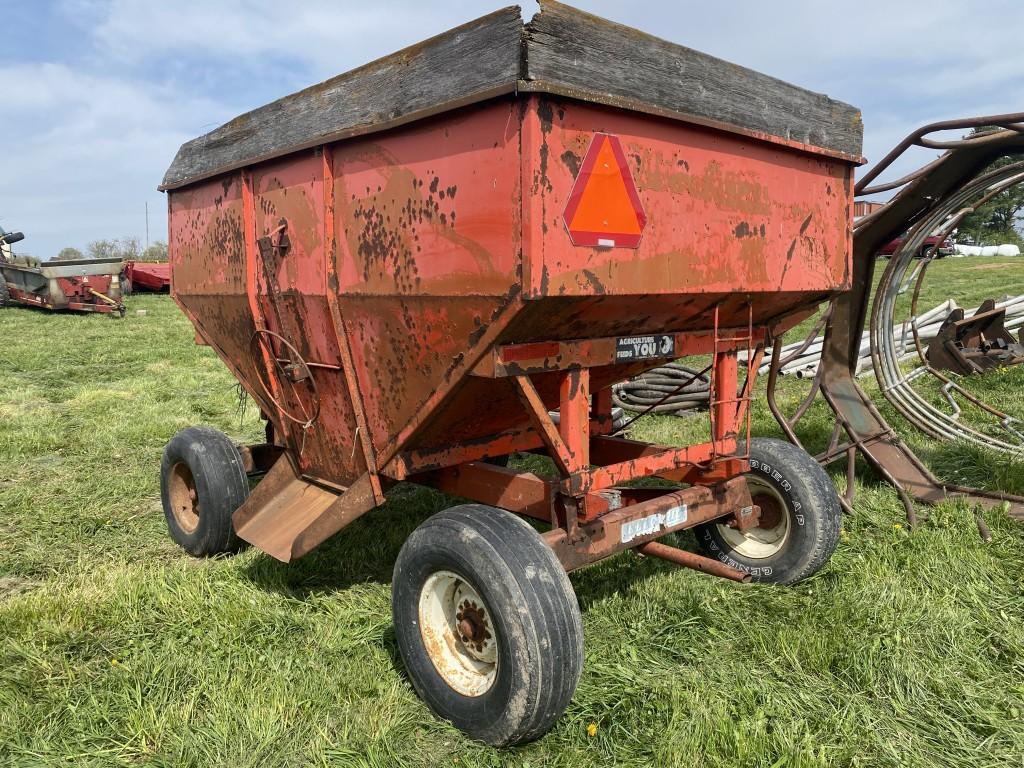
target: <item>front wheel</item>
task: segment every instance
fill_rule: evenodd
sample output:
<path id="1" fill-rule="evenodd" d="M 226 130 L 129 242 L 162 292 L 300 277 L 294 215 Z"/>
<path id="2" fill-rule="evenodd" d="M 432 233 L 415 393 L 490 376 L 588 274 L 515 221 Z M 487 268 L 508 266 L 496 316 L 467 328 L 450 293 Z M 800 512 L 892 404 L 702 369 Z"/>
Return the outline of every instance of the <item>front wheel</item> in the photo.
<path id="1" fill-rule="evenodd" d="M 163 509 L 171 538 L 190 554 L 201 557 L 238 551 L 243 546 L 233 527 L 232 515 L 248 497 L 249 486 L 241 455 L 232 441 L 222 433 L 209 427 L 190 427 L 179 432 L 169 441 L 164 451 L 161 468 L 161 490 Z"/>
<path id="2" fill-rule="evenodd" d="M 405 543 L 395 564 L 392 589 L 392 610 L 397 643 L 413 686 L 433 711 L 476 739 L 497 747 L 527 742 L 543 735 L 566 708 L 575 690 L 582 667 L 582 625 L 579 609 L 569 579 L 553 552 L 530 525 L 504 510 L 470 503 L 441 512 L 418 527 Z"/>
<path id="3" fill-rule="evenodd" d="M 842 513 L 838 495 L 829 477 L 815 460 L 800 448 L 781 440 L 760 438 L 750 440 L 750 471 L 746 477 L 753 502 L 761 508 L 759 525 L 742 532 L 722 523 L 713 522 L 697 527 L 697 541 L 708 556 L 751 575 L 753 581 L 792 584 L 810 577 L 826 564 L 835 550 L 840 534 Z"/>

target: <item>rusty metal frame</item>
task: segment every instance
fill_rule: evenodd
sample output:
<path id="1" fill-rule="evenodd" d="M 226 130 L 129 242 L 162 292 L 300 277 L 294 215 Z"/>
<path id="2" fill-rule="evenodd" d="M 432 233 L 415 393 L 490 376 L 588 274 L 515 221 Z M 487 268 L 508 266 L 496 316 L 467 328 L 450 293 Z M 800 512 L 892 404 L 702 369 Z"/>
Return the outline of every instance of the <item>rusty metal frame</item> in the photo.
<path id="1" fill-rule="evenodd" d="M 733 514 L 738 510 L 753 507 L 745 478 L 738 477 L 713 486 L 696 486 L 675 490 L 607 512 L 591 522 L 581 522 L 575 536 L 565 527 L 554 528 L 543 536 L 566 569 L 570 571 L 596 562 L 626 549 L 636 549 L 647 554 L 671 560 L 678 564 L 740 581 L 749 580 L 749 576 L 714 560 L 663 545 L 664 549 L 643 547 L 666 534 L 687 529 Z M 642 533 L 632 536 L 623 531 L 629 523 L 640 523 Z M 670 523 L 672 511 L 683 509 L 685 513 L 684 519 L 676 523 Z M 649 530 L 643 527 L 644 522 L 654 518 Z"/>
<path id="2" fill-rule="evenodd" d="M 477 461 L 412 477 L 414 481 L 493 506 L 507 509 L 553 526 L 544 537 L 567 570 L 573 570 L 608 557 L 626 549 L 637 549 L 645 554 L 664 558 L 685 566 L 739 581 L 748 581 L 750 576 L 715 561 L 670 547 L 643 549 L 645 545 L 662 536 L 754 508 L 744 477 L 736 477 L 713 485 L 684 488 L 618 488 L 586 492 L 583 497 L 600 513 L 589 519 L 580 518 L 573 526 L 574 507 L 568 505 L 557 480 L 545 479 L 532 474 Z M 631 538 L 622 534 L 623 526 L 685 508 L 685 515 L 676 522 L 670 517 L 659 523 L 657 517 L 652 521 L 650 531 Z"/>
<path id="3" fill-rule="evenodd" d="M 1024 153 L 1024 113 L 935 122 L 910 134 L 855 185 L 856 196 L 902 189 L 889 203 L 858 222 L 854 230 L 854 267 L 851 291 L 835 298 L 827 313 L 797 351 L 784 360 L 773 354 L 767 384 L 767 401 L 772 414 L 790 441 L 802 447 L 794 429 L 820 393 L 837 417 L 829 448 L 815 458 L 824 465 L 846 458 L 847 489 L 841 500 L 846 511 L 853 510 L 855 457 L 859 454 L 897 491 L 911 526 L 917 522 L 914 500 L 932 505 L 951 498 L 986 507 L 1007 506 L 1010 516 L 1024 521 L 1024 497 L 941 483 L 894 431 L 855 380 L 856 362 L 870 302 L 875 255 L 883 245 L 913 226 L 925 230 L 929 213 L 974 180 L 987 178 L 986 167 L 1001 155 Z M 777 401 L 776 390 L 780 368 L 809 346 L 823 326 L 825 333 L 821 364 L 806 397 L 791 417 L 784 414 Z M 946 150 L 943 155 L 919 169 L 892 182 L 871 184 L 912 146 Z M 936 132 L 978 128 L 995 125 L 998 130 L 950 142 L 930 137 Z M 773 334 L 774 349 L 782 349 L 782 334 Z M 919 248 L 914 237 L 910 237 L 910 247 Z M 841 433 L 846 432 L 847 440 L 840 444 Z"/>
<path id="4" fill-rule="evenodd" d="M 367 470 L 371 490 L 376 504 L 382 504 L 385 499 L 377 465 L 375 453 L 371 440 L 362 394 L 359 387 L 349 339 L 349 334 L 338 296 L 337 249 L 334 194 L 335 179 L 333 157 L 329 147 L 321 147 L 323 183 L 324 240 L 327 251 L 327 262 L 325 291 L 332 325 L 341 357 L 345 385 L 351 401 L 360 447 Z"/>
<path id="5" fill-rule="evenodd" d="M 119 311 L 119 306 L 100 302 L 91 303 L 70 301 L 64 304 L 58 305 L 36 294 L 13 287 L 8 283 L 10 299 L 24 306 L 36 307 L 51 310 L 57 310 L 64 309 L 102 314 L 111 314 Z"/>
<path id="6" fill-rule="evenodd" d="M 548 523 L 553 529 L 544 536 L 568 571 L 630 548 L 692 568 L 739 581 L 749 580 L 749 575 L 711 559 L 652 542 L 664 534 L 728 516 L 746 528 L 759 518 L 742 475 L 750 470 L 742 437 L 749 443 L 749 404 L 763 345 L 755 345 L 753 324 L 744 333 L 720 334 L 717 329 L 700 342 L 715 353 L 716 387 L 711 441 L 683 447 L 662 446 L 601 434 L 611 428 L 602 421 L 602 413 L 611 409 L 608 389 L 590 395 L 590 368 L 577 365 L 580 347 L 596 353 L 592 365 L 606 359 L 602 339 L 569 343 L 567 358 L 573 366 L 558 370 L 559 418 L 556 424 L 528 372 L 510 377 L 533 429 L 502 434 L 475 445 L 405 456 L 385 466 L 386 474 L 400 468 L 402 478 Z M 553 460 L 559 477 L 549 478 L 490 464 L 478 459 L 502 455 L 513 448 L 534 450 L 539 447 Z M 547 372 L 557 351 L 557 343 L 498 348 L 499 366 L 515 361 L 530 370 L 532 361 L 541 360 L 540 368 Z M 643 477 L 656 477 L 690 484 L 690 488 L 628 488 L 620 484 Z M 746 343 L 749 363 L 747 380 L 739 390 L 737 344 Z M 623 525 L 651 519 L 651 533 L 624 536 Z M 452 460 L 453 453 L 464 459 L 460 464 L 439 467 L 436 462 Z M 493 376 L 505 373 L 490 367 Z"/>
<path id="7" fill-rule="evenodd" d="M 38 294 L 18 288 L 8 282 L 8 291 L 11 300 L 25 306 L 51 310 L 68 310 L 101 314 L 121 313 L 124 309 L 124 305 L 98 292 L 90 290 L 90 293 L 101 301 L 90 302 L 68 301 L 58 304 Z M 8 264 L 7 269 L 17 266 Z M 0 280 L 4 280 L 2 274 L 0 274 Z"/>

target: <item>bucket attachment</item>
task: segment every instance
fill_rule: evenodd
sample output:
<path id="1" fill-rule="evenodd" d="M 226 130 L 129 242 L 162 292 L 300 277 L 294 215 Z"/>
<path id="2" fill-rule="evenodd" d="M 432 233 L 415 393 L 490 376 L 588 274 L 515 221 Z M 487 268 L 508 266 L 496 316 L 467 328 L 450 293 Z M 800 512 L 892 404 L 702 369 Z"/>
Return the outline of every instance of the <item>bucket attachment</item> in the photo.
<path id="1" fill-rule="evenodd" d="M 368 475 L 363 475 L 347 489 L 339 493 L 309 482 L 298 476 L 287 455 L 282 455 L 233 516 L 234 526 L 239 537 L 281 561 L 288 562 L 307 553 L 352 521 L 377 505 Z"/>
<path id="2" fill-rule="evenodd" d="M 963 309 L 954 309 L 943 323 L 937 335 L 928 347 L 927 358 L 932 367 L 965 375 L 976 373 L 981 374 L 993 368 L 1012 366 L 1024 362 L 1024 337 L 1020 343 L 1005 329 L 1005 309 L 996 309 L 994 300 L 990 299 L 983 303 L 972 318 L 965 318 Z"/>

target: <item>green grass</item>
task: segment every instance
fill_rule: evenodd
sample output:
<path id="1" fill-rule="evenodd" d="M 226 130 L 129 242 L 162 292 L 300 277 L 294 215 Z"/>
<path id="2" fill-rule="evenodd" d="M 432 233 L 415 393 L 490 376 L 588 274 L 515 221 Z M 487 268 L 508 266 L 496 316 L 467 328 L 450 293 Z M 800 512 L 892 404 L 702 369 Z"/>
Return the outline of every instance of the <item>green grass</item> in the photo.
<path id="1" fill-rule="evenodd" d="M 390 622 L 390 569 L 404 537 L 426 517 L 454 502 L 433 491 L 400 485 L 383 508 L 361 519 L 307 558 L 286 567 L 252 549 L 234 558 L 196 561 L 169 542 L 160 510 L 158 467 L 164 442 L 181 427 L 206 422 L 241 440 L 258 440 L 261 426 L 251 408 L 241 415 L 234 380 L 207 348 L 193 346 L 191 328 L 166 297 L 135 297 L 125 321 L 13 309 L 0 314 L 0 765 L 464 766 L 1022 766 L 1024 756 L 1024 529 L 996 511 L 985 514 L 995 539 L 985 545 L 975 530 L 972 510 L 951 504 L 928 511 L 918 531 L 907 531 L 896 495 L 865 470 L 859 475 L 857 504 L 832 563 L 820 575 L 794 588 L 742 587 L 628 553 L 571 576 L 585 617 L 586 665 L 575 700 L 552 732 L 534 744 L 512 750 L 489 750 L 435 719 L 415 695 L 399 661 Z M 913 438 L 942 473 L 1022 492 L 1023 463 Z M 638 423 L 635 436 L 681 444 L 703 430 L 703 419 L 650 418 Z M 1018 369 L 987 381 L 988 397 L 1021 408 L 1024 372 Z M 813 409 L 804 436 L 815 446 L 826 440 L 832 424 L 827 409 Z M 754 410 L 756 434 L 777 434 L 762 404 Z M 782 399 L 793 407 L 807 382 L 786 381 Z M 965 263 L 951 260 L 932 267 L 958 279 Z M 1006 271 L 985 288 L 1012 293 Z M 981 290 L 972 276 L 961 287 Z"/>

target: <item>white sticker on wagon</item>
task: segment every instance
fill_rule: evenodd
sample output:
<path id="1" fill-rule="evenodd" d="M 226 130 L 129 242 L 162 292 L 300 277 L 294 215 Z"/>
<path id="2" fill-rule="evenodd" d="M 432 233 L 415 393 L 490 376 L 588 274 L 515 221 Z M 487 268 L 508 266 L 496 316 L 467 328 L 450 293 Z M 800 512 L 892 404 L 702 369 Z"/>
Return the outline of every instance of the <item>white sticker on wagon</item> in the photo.
<path id="1" fill-rule="evenodd" d="M 643 518 L 627 522 L 622 525 L 620 537 L 623 544 L 629 543 L 633 539 L 657 533 L 663 529 L 675 527 L 687 521 L 688 513 L 687 504 L 669 508 L 665 513 L 656 513 Z"/>

